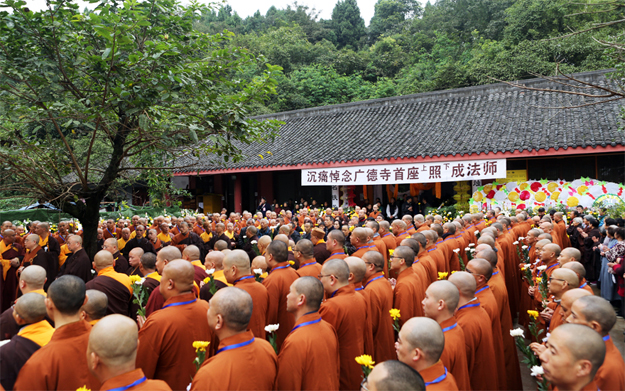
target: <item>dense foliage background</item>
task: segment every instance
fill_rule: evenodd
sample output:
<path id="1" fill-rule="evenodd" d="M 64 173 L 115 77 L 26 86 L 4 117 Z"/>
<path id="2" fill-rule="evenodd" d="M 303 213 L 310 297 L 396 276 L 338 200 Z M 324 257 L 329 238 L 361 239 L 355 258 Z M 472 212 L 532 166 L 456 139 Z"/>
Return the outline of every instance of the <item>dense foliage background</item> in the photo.
<path id="1" fill-rule="evenodd" d="M 375 7 L 375 14 L 366 28 L 355 0 L 339 0 L 335 7 L 330 20 L 319 20 L 315 11 L 295 3 L 285 9 L 270 8 L 264 16 L 258 13 L 243 19 L 228 5 L 206 14 L 195 27 L 202 32 L 218 33 L 226 29 L 237 35 L 229 44 L 244 47 L 257 54 L 263 54 L 269 63 L 281 66 L 285 70 L 278 78 L 278 93 L 263 105 L 254 108 L 256 113 L 268 113 L 375 98 L 492 83 L 493 79 L 514 80 L 532 77 L 536 74 L 553 75 L 558 62 L 562 72 L 569 73 L 609 68 L 615 66 L 613 58 L 596 40 L 620 41 L 623 31 L 621 23 L 566 38 L 550 39 L 592 27 L 598 23 L 624 19 L 620 1 L 581 3 L 562 0 L 440 0 L 433 4 L 428 2 L 423 8 L 414 0 L 379 0 Z M 250 68 L 248 77 L 259 70 Z"/>

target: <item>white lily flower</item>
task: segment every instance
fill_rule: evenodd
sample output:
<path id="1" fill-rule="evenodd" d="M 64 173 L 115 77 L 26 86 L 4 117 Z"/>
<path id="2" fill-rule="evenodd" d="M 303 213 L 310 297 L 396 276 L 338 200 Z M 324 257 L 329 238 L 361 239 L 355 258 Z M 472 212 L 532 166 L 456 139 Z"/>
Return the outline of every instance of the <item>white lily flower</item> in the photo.
<path id="1" fill-rule="evenodd" d="M 268 325 L 265 327 L 265 331 L 269 333 L 272 333 L 279 329 L 279 324 L 274 324 L 272 325 Z"/>
<path id="2" fill-rule="evenodd" d="M 460 251 L 460 249 L 458 248 L 454 249 L 453 252 L 455 252 L 457 255 Z"/>
<path id="3" fill-rule="evenodd" d="M 214 267 L 213 269 L 210 269 L 206 270 L 206 274 L 211 275 L 215 272 L 215 271 Z"/>
<path id="4" fill-rule="evenodd" d="M 471 243 L 467 246 L 471 247 L 475 247 L 475 244 L 473 243 Z"/>
<path id="5" fill-rule="evenodd" d="M 478 230 L 474 231 L 475 236 L 476 235 L 480 233 L 479 232 L 481 231 Z"/>
<path id="6" fill-rule="evenodd" d="M 134 283 L 137 285 L 141 285 L 145 282 L 145 278 L 142 278 L 142 279 Z"/>
<path id="7" fill-rule="evenodd" d="M 513 245 L 518 245 L 519 243 L 520 242 L 517 241 L 513 242 Z"/>
<path id="8" fill-rule="evenodd" d="M 541 265 L 543 266 L 539 266 L 536 268 L 540 271 L 543 271 L 547 269 L 547 266 L 545 265 Z"/>
<path id="9" fill-rule="evenodd" d="M 521 241 L 525 239 L 525 237 L 518 237 L 518 240 Z"/>
<path id="10" fill-rule="evenodd" d="M 525 250 L 529 247 L 527 245 L 523 245 L 522 248 L 524 250 Z"/>
<path id="11" fill-rule="evenodd" d="M 465 252 L 469 251 L 472 249 L 470 247 L 466 247 L 465 250 Z"/>
<path id="12" fill-rule="evenodd" d="M 259 269 L 255 269 L 253 270 L 254 274 L 258 275 L 262 275 L 263 272 L 262 269 L 258 268 Z"/>
<path id="13" fill-rule="evenodd" d="M 476 251 L 476 249 L 472 248 L 470 249 L 471 253 L 475 253 Z"/>
<path id="14" fill-rule="evenodd" d="M 257 241 L 254 240 L 252 241 L 251 242 L 252 245 L 257 244 Z"/>
<path id="15" fill-rule="evenodd" d="M 541 375 L 541 376 L 544 375 L 544 371 L 542 367 L 543 366 L 534 366 L 532 367 L 531 368 L 531 376 L 535 376 L 534 377 Z"/>
<path id="16" fill-rule="evenodd" d="M 524 337 L 524 331 L 522 328 L 518 328 L 516 329 L 510 330 L 510 335 L 513 337 Z"/>

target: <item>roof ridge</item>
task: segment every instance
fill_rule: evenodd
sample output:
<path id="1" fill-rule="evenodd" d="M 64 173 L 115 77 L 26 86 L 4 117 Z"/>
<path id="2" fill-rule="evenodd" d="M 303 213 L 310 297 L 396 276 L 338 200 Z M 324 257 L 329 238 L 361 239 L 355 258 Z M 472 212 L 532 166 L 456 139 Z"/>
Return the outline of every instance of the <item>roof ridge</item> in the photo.
<path id="1" fill-rule="evenodd" d="M 498 93 L 513 91 L 519 88 L 503 82 L 497 83 L 426 92 L 406 95 L 375 99 L 331 105 L 313 107 L 289 111 L 260 115 L 251 118 L 259 120 L 268 119 L 276 119 L 280 120 L 305 116 L 330 114 L 339 111 L 343 112 L 347 111 L 379 107 L 389 105 L 425 102 L 469 96 L 481 95 L 485 92 Z M 570 75 L 588 82 L 599 80 L 606 74 L 615 71 L 615 69 L 605 69 L 571 74 Z M 551 83 L 550 80 L 543 78 L 534 78 L 530 79 L 523 79 L 510 82 L 526 86 L 531 86 L 535 87 L 543 83 Z M 563 79 L 563 76 L 554 76 L 553 78 Z"/>

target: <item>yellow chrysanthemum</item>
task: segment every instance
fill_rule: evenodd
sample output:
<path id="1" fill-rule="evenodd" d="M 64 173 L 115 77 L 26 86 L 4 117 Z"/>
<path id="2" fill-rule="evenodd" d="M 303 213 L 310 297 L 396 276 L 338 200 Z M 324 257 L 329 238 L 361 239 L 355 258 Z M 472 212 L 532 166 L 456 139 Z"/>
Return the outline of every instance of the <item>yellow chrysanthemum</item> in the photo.
<path id="1" fill-rule="evenodd" d="M 87 385 L 83 386 L 77 389 L 76 391 L 92 391 L 85 386 Z"/>
<path id="2" fill-rule="evenodd" d="M 438 272 L 438 280 L 442 280 L 446 278 L 448 276 L 448 272 Z"/>
<path id="3" fill-rule="evenodd" d="M 370 355 L 362 355 L 355 358 L 356 362 L 360 365 L 365 366 L 373 370 L 373 366 L 375 363 Z"/>
<path id="4" fill-rule="evenodd" d="M 202 281 L 206 284 L 210 282 L 210 277 L 206 277 L 206 278 Z"/>
<path id="5" fill-rule="evenodd" d="M 135 282 L 141 281 L 142 277 L 141 277 L 137 275 L 132 275 L 129 277 L 132 284 L 137 283 Z"/>
<path id="6" fill-rule="evenodd" d="M 397 309 L 393 308 L 394 309 L 389 310 L 390 316 L 395 320 L 399 318 L 401 318 L 400 311 L 401 310 Z"/>
<path id="7" fill-rule="evenodd" d="M 390 255 L 391 257 L 394 253 L 394 249 L 390 249 L 388 250 Z"/>
<path id="8" fill-rule="evenodd" d="M 542 282 L 542 277 L 537 277 L 536 279 L 536 283 L 539 284 Z"/>
<path id="9" fill-rule="evenodd" d="M 201 351 L 206 351 L 206 349 L 210 343 L 211 342 L 205 341 L 194 341 L 193 344 L 193 348 L 197 349 L 196 350 L 196 352 Z"/>
<path id="10" fill-rule="evenodd" d="M 527 312 L 530 317 L 534 319 L 537 319 L 539 316 L 539 312 L 535 310 L 528 310 Z"/>
<path id="11" fill-rule="evenodd" d="M 296 263 L 293 261 L 288 261 L 288 264 L 292 266 Z"/>

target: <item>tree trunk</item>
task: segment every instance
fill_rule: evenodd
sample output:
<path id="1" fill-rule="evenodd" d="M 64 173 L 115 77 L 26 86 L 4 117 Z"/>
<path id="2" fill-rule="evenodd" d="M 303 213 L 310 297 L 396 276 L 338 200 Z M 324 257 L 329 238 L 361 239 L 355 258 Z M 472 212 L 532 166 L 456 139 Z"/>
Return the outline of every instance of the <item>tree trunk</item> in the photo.
<path id="1" fill-rule="evenodd" d="M 83 228 L 83 247 L 92 261 L 96 253 L 102 249 L 97 246 L 97 232 L 99 220 L 99 215 L 100 199 L 89 198 L 84 208 L 84 212 L 79 219 Z"/>

